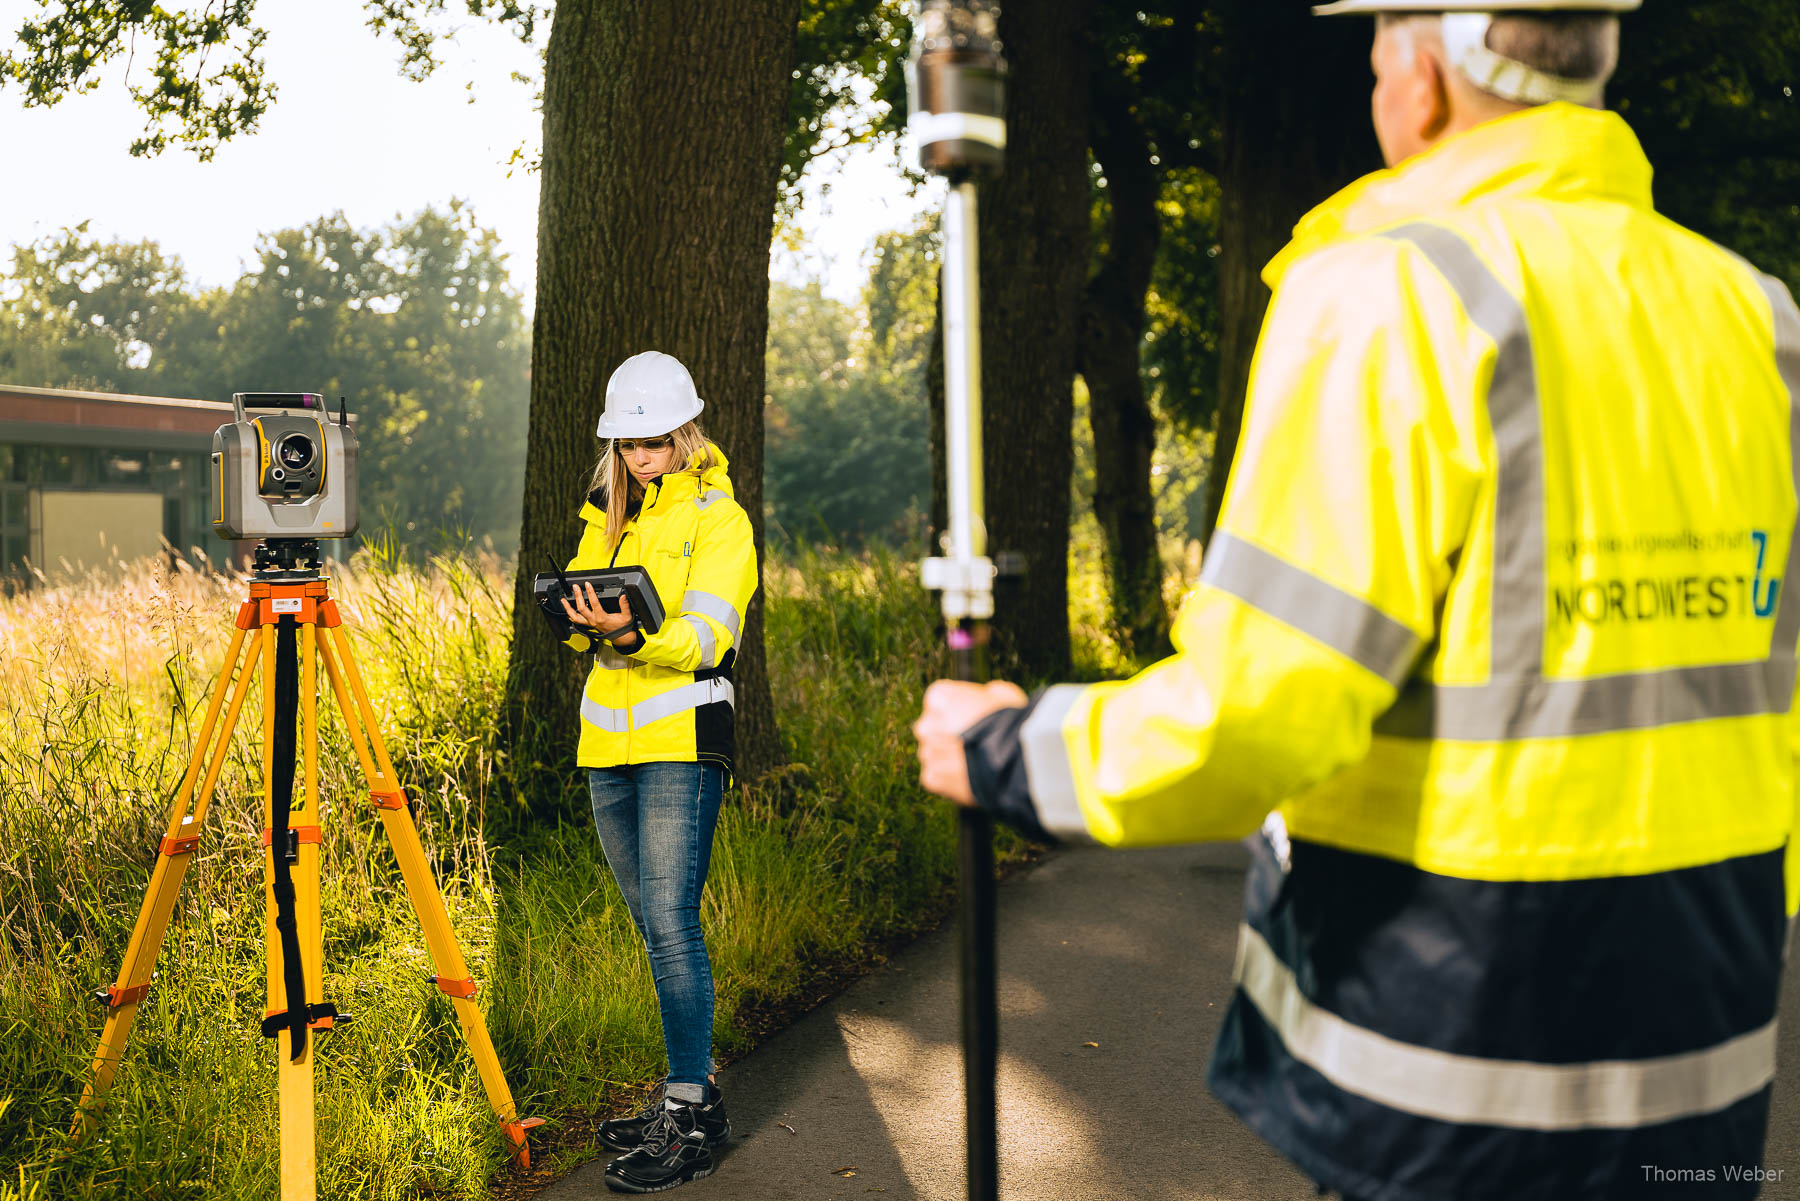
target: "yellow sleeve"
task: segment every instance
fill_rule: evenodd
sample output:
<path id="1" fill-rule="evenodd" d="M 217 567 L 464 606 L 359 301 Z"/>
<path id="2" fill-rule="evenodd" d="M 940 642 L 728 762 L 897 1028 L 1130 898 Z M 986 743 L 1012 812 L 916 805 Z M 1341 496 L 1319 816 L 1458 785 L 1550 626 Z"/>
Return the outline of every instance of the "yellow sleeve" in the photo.
<path id="1" fill-rule="evenodd" d="M 595 513 L 599 520 L 588 519 L 575 555 L 564 568 L 566 572 L 592 569 L 604 566 L 607 560 L 605 534 L 604 514 L 591 507 L 584 507 L 583 514 Z M 562 643 L 581 654 L 597 649 L 598 640 L 581 627 L 565 620 L 567 631 Z"/>
<path id="2" fill-rule="evenodd" d="M 1274 297 L 1252 369 L 1244 424 L 1219 527 L 1207 549 L 1201 579 L 1175 621 L 1176 654 L 1124 682 L 1052 688 L 1021 726 L 1020 739 L 1031 796 L 1046 830 L 1115 845 L 1148 845 L 1243 837 L 1281 802 L 1367 755 L 1373 722 L 1389 707 L 1435 631 L 1436 615 L 1485 478 L 1476 400 L 1491 373 L 1495 349 L 1463 313 L 1448 285 L 1418 250 L 1396 242 L 1369 238 L 1327 249 L 1291 267 Z"/>
<path id="3" fill-rule="evenodd" d="M 703 509 L 685 593 L 680 597 L 661 597 L 666 618 L 655 635 L 646 635 L 642 644 L 628 653 L 631 658 L 681 671 L 694 671 L 719 667 L 741 638 L 744 617 L 759 580 L 753 533 L 747 514 L 735 500 L 721 499 Z"/>

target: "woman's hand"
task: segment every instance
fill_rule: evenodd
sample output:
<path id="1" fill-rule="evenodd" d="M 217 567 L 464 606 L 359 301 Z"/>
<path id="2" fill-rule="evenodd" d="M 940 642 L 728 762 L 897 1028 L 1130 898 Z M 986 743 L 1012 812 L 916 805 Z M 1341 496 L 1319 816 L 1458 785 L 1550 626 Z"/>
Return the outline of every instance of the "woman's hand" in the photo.
<path id="1" fill-rule="evenodd" d="M 561 601 L 566 614 L 571 621 L 604 638 L 632 624 L 633 616 L 628 598 L 622 594 L 619 598 L 619 612 L 611 613 L 602 608 L 592 583 L 584 583 L 575 587 L 575 602 L 573 606 L 567 597 Z M 622 650 L 634 648 L 641 640 L 641 634 L 634 633 L 630 640 L 630 648 L 618 647 Z"/>

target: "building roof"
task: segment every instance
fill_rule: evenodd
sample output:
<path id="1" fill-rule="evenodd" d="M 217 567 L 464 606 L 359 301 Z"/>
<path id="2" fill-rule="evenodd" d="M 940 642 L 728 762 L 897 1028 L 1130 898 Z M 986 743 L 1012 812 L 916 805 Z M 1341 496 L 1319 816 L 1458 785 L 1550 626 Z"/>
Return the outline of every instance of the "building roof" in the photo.
<path id="1" fill-rule="evenodd" d="M 81 445 L 126 444 L 162 449 L 184 449 L 208 445 L 215 429 L 234 420 L 231 402 L 0 385 L 0 443 L 75 444 Z"/>

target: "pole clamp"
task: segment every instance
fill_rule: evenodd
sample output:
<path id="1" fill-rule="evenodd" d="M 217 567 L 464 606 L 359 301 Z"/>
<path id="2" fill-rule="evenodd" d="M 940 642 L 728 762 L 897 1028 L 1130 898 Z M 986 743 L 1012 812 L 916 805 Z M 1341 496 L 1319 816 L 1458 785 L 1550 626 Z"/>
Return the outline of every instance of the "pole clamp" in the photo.
<path id="1" fill-rule="evenodd" d="M 175 837 L 164 835 L 159 843 L 159 854 L 163 856 L 172 856 L 189 853 L 195 850 L 200 839 L 198 834 Z"/>
<path id="2" fill-rule="evenodd" d="M 994 615 L 993 586 L 998 573 L 992 560 L 984 556 L 969 558 L 929 558 L 922 563 L 921 580 L 926 589 L 942 593 L 943 616 L 952 621 L 965 619 L 988 620 Z"/>
<path id="3" fill-rule="evenodd" d="M 288 827 L 286 831 L 288 844 L 285 850 L 285 857 L 289 863 L 297 862 L 299 846 L 303 844 L 322 845 L 322 832 L 319 826 L 307 826 L 305 827 Z M 264 848 L 270 848 L 272 840 L 272 832 L 268 829 L 263 829 L 259 844 Z"/>
<path id="4" fill-rule="evenodd" d="M 96 992 L 96 998 L 106 1003 L 110 1009 L 117 1009 L 126 1005 L 134 1005 L 142 1001 L 151 986 L 149 981 L 122 989 L 115 984 Z"/>
<path id="5" fill-rule="evenodd" d="M 405 810 L 407 806 L 406 794 L 402 789 L 390 792 L 371 791 L 370 795 L 374 808 L 388 810 Z"/>
<path id="6" fill-rule="evenodd" d="M 428 978 L 446 995 L 454 998 L 471 999 L 477 994 L 477 986 L 472 979 L 451 979 L 434 975 Z"/>

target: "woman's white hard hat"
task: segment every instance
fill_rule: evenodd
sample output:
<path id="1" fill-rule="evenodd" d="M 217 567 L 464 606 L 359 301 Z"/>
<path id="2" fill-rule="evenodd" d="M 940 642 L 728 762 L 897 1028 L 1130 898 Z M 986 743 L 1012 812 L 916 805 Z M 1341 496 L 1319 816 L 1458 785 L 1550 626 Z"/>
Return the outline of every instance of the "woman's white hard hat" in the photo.
<path id="1" fill-rule="evenodd" d="M 697 417 L 704 407 L 688 370 L 677 358 L 660 352 L 648 351 L 629 357 L 613 372 L 607 384 L 604 410 L 596 429 L 597 436 L 604 439 L 654 437 L 667 434 Z"/>
<path id="2" fill-rule="evenodd" d="M 1479 12 L 1491 14 L 1529 12 L 1633 12 L 1641 7 L 1643 0 L 1338 0 L 1340 2 L 1314 6 L 1314 14 L 1326 16 L 1418 12 Z"/>

